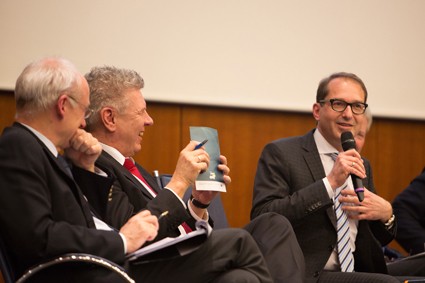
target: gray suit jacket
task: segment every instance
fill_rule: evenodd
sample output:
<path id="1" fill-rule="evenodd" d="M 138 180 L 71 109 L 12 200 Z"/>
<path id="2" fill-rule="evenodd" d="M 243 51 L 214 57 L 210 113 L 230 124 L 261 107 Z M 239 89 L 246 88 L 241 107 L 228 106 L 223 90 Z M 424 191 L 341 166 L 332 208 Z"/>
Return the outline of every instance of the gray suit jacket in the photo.
<path id="1" fill-rule="evenodd" d="M 302 136 L 280 139 L 266 145 L 259 160 L 254 187 L 253 207 L 251 213 L 251 219 L 265 212 L 277 212 L 287 217 L 292 224 L 306 261 L 306 271 L 307 279 L 313 279 L 318 278 L 336 244 L 337 238 L 335 213 L 332 206 L 333 202 L 329 197 L 322 179 L 326 176 L 313 136 L 314 130 Z M 386 266 L 382 252 L 381 245 L 386 245 L 394 238 L 395 228 L 388 231 L 380 221 L 359 221 L 358 234 L 356 239 L 355 264 L 355 271 L 387 273 Z M 365 187 L 374 192 L 374 188 L 371 168 L 368 160 L 364 159 L 364 163 L 368 178 L 363 180 Z"/>

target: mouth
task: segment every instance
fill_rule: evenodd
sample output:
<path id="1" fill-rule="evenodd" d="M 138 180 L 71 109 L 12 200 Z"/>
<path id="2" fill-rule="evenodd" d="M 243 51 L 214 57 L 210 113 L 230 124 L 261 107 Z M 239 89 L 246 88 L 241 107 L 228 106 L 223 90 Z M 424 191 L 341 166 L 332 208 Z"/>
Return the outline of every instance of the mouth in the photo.
<path id="1" fill-rule="evenodd" d="M 349 123 L 337 123 L 338 126 L 344 129 L 348 129 L 349 127 L 349 129 L 353 128 L 353 125 Z"/>
<path id="2" fill-rule="evenodd" d="M 139 135 L 139 137 L 143 138 L 144 132 L 140 132 Z"/>

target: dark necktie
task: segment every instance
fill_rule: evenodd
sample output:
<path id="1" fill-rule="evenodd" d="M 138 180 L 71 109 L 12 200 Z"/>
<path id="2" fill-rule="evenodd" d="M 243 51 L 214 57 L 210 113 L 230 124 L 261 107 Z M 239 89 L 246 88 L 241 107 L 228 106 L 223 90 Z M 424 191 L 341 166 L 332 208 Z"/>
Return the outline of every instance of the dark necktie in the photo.
<path id="1" fill-rule="evenodd" d="M 71 187 L 71 191 L 72 190 L 80 205 L 83 210 L 87 223 L 88 221 L 89 227 L 95 227 L 95 224 L 93 220 L 93 215 L 91 211 L 90 207 L 86 199 L 82 193 L 78 188 L 75 188 L 75 189 Z M 57 158 L 59 164 L 60 164 L 61 168 L 65 170 L 66 174 L 75 181 L 72 173 L 70 165 L 63 156 L 59 154 Z"/>
<path id="2" fill-rule="evenodd" d="M 69 164 L 63 156 L 59 154 L 57 158 L 58 161 L 62 167 L 63 170 L 64 168 L 66 172 L 72 179 L 73 177 L 72 172 Z"/>
<path id="3" fill-rule="evenodd" d="M 157 192 L 150 186 L 146 180 L 142 175 L 138 169 L 135 164 L 130 158 L 126 158 L 124 163 L 124 167 L 128 170 L 135 176 L 141 180 L 146 186 L 154 195 L 155 197 L 157 194 Z M 184 222 L 181 224 L 187 234 L 188 233 L 192 231 L 192 230 L 188 224 Z"/>

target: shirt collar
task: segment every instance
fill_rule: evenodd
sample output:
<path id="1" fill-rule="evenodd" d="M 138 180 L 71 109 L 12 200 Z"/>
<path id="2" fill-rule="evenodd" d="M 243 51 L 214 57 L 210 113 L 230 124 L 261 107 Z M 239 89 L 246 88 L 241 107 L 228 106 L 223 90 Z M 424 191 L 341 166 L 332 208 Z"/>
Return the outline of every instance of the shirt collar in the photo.
<path id="1" fill-rule="evenodd" d="M 124 165 L 125 159 L 126 159 L 118 150 L 113 147 L 110 146 L 103 143 L 101 143 L 102 149 L 114 158 L 119 164 Z"/>
<path id="2" fill-rule="evenodd" d="M 314 133 L 314 138 L 319 154 L 325 154 L 334 153 L 338 153 L 338 150 L 333 147 L 323 136 L 317 128 Z"/>
<path id="3" fill-rule="evenodd" d="M 28 125 L 25 124 L 20 122 L 20 124 L 24 126 L 40 139 L 42 142 L 49 150 L 55 157 L 58 157 L 58 152 L 56 147 L 53 143 L 52 141 L 51 141 L 45 136 L 38 131 Z"/>

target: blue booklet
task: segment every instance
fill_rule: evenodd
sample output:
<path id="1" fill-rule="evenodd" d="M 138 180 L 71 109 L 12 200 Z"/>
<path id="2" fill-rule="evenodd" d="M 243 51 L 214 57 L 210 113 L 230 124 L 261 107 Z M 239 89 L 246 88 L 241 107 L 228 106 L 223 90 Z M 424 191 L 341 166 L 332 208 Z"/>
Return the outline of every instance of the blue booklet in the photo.
<path id="1" fill-rule="evenodd" d="M 200 143 L 205 140 L 209 140 L 203 145 L 210 157 L 210 161 L 208 169 L 204 172 L 200 173 L 196 181 L 196 188 L 197 190 L 226 192 L 226 188 L 223 177 L 223 172 L 217 169 L 220 162 L 219 158 L 220 156 L 220 150 L 217 130 L 213 128 L 205 127 L 200 127 L 190 126 L 190 135 L 191 139 Z"/>

